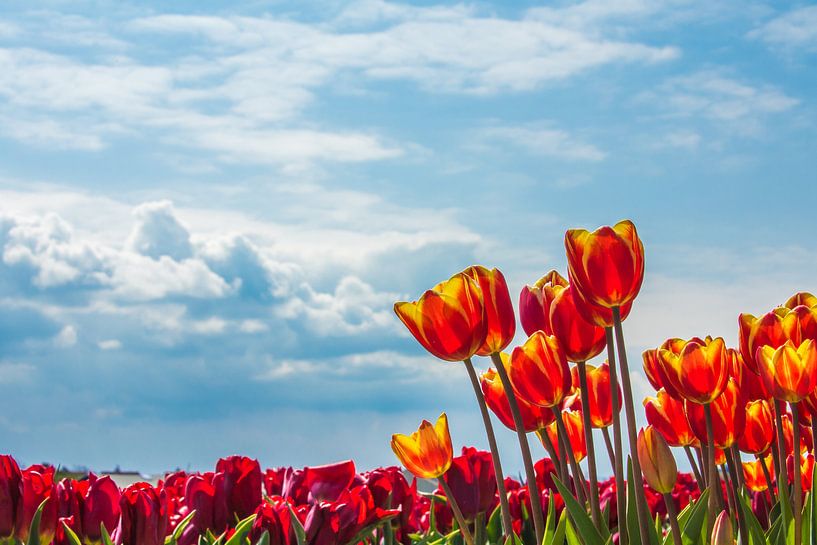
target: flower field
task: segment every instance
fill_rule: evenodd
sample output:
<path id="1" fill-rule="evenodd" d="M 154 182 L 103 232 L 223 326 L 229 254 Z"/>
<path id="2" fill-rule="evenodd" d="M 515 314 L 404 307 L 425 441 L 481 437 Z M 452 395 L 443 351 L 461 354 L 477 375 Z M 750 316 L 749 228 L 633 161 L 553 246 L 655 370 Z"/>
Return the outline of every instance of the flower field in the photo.
<path id="1" fill-rule="evenodd" d="M 635 305 L 645 272 L 645 252 L 634 225 L 626 221 L 592 231 L 573 229 L 566 232 L 567 278 L 553 270 L 522 290 L 515 310 L 504 276 L 496 269 L 472 266 L 423 293 L 416 301 L 395 303 L 395 313 L 420 345 L 436 358 L 462 367 L 484 424 L 489 451 L 452 445 L 447 414 L 420 423 L 416 432 L 392 435 L 391 446 L 400 465 L 359 472 L 353 461 L 303 468 L 262 469 L 257 461 L 239 455 L 219 460 L 212 473 L 170 473 L 155 486 L 140 482 L 121 490 L 108 476 L 59 479 L 53 467 L 37 465 L 21 469 L 11 456 L 0 456 L 0 544 L 245 545 L 540 544 L 544 545 L 669 544 L 817 545 L 817 503 L 811 495 L 817 427 L 817 297 L 802 291 L 763 315 L 742 314 L 737 319 L 739 346 L 730 349 L 721 337 L 670 338 L 642 354 L 639 363 L 657 394 L 644 400 L 634 399 L 624 325 Z M 525 467 L 522 482 L 505 474 L 492 427 L 496 421 L 516 432 Z M 615 476 L 601 481 L 597 471 L 599 456 L 609 460 Z M 487 357 L 493 366 L 479 376 L 472 360 Z M 512 349 L 518 319 L 528 339 Z M 540 442 L 548 456 L 535 460 L 529 441 Z M 686 460 L 693 472 L 678 473 L 676 456 Z M 636 426 L 636 411 L 643 410 L 648 426 Z M 595 443 L 592 429 L 599 429 L 603 442 Z M 596 357 L 607 357 L 603 364 L 588 363 Z"/>

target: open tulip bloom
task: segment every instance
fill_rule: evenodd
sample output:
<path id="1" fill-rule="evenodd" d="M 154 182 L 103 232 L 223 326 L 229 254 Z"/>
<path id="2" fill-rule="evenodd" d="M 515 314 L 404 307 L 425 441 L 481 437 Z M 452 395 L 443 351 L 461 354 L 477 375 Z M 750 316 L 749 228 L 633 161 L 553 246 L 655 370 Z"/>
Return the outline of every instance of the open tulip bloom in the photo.
<path id="1" fill-rule="evenodd" d="M 484 427 L 487 450 L 465 446 L 455 455 L 445 411 L 434 423 L 423 419 L 414 433 L 392 435 L 391 447 L 400 465 L 361 471 L 353 459 L 309 467 L 263 468 L 257 460 L 239 455 L 219 459 L 212 471 L 169 473 L 156 483 L 138 482 L 120 488 L 109 475 L 64 476 L 54 467 L 37 464 L 22 468 L 11 455 L 0 455 L 0 545 L 737 545 L 817 545 L 817 496 L 813 495 L 817 428 L 817 296 L 800 291 L 775 308 L 737 317 L 737 348 L 728 348 L 722 336 L 671 337 L 641 354 L 646 381 L 653 389 L 639 406 L 634 398 L 622 323 L 635 311 L 646 269 L 645 248 L 631 220 L 593 230 L 569 229 L 564 236 L 567 275 L 551 270 L 520 291 L 516 310 L 506 278 L 499 269 L 473 265 L 430 288 L 415 300 L 396 302 L 393 312 L 428 356 L 430 366 L 454 361 L 466 370 Z M 519 460 L 504 449 L 508 442 L 493 432 L 496 420 L 516 434 L 525 479 L 503 473 L 502 460 Z M 596 453 L 608 457 L 613 476 L 598 475 Z M 518 339 L 517 317 L 526 336 Z M 674 455 L 682 450 L 682 468 Z"/>

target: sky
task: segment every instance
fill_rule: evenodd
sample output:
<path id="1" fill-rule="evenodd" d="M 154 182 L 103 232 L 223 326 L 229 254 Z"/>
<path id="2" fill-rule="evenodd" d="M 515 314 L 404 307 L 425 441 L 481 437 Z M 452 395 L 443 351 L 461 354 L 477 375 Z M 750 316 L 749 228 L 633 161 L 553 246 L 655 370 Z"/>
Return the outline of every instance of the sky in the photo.
<path id="1" fill-rule="evenodd" d="M 154 474 L 172 468 L 207 469 L 221 456 L 236 453 L 257 457 L 265 466 L 322 464 L 353 457 L 361 469 L 395 462 L 388 440 L 447 410 L 455 445 L 487 446 L 463 366 L 434 360 L 409 336 L 391 310 L 395 300 L 408 300 L 473 263 L 504 271 L 513 296 L 553 268 L 565 272 L 564 230 L 634 220 L 645 246 L 647 267 L 643 288 L 625 325 L 637 401 L 652 393 L 640 369 L 640 353 L 672 336 L 719 335 L 735 345 L 739 312 L 762 313 L 798 290 L 816 291 L 817 4 L 712 0 L 533 2 L 394 3 L 379 0 L 295 2 L 219 1 L 134 2 L 77 0 L 30 2 L 13 0 L 0 4 L 0 396 L 0 446 L 24 463 L 45 462 L 103 470 L 118 466 Z M 503 457 L 512 474 L 522 467 L 512 432 L 498 430 Z"/>

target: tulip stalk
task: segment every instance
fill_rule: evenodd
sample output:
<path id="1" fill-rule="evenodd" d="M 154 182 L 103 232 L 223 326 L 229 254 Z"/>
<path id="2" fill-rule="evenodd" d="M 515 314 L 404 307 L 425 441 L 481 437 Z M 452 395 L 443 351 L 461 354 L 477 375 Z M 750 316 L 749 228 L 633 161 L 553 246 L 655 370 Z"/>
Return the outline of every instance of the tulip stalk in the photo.
<path id="1" fill-rule="evenodd" d="M 696 463 L 690 448 L 689 446 L 684 446 L 683 449 L 686 455 L 696 480 L 699 490 L 699 491 L 703 492 L 705 485 L 702 478 L 700 471 Z"/>
<path id="2" fill-rule="evenodd" d="M 664 493 L 663 497 L 667 510 L 673 540 L 673 544 L 682 544 L 681 533 L 678 520 L 678 513 L 675 502 L 670 493 Z"/>
<path id="3" fill-rule="evenodd" d="M 491 357 L 501 381 L 507 397 L 513 418 L 523 459 L 531 504 L 532 514 L 537 543 L 542 543 L 544 535 L 544 521 L 539 489 L 536 481 L 530 448 L 514 390 L 499 354 L 492 352 Z"/>
<path id="4" fill-rule="evenodd" d="M 706 425 L 708 445 L 707 451 L 708 485 L 710 489 L 710 493 L 708 505 L 708 528 L 707 535 L 711 536 L 715 517 L 715 513 L 722 511 L 721 504 L 721 493 L 717 468 L 715 461 L 715 452 L 713 427 L 710 404 L 704 404 L 704 409 Z"/>
<path id="5" fill-rule="evenodd" d="M 637 436 L 634 405 L 625 345 L 624 340 L 620 308 L 616 305 L 612 309 L 623 391 L 624 399 L 624 405 L 631 451 L 637 443 Z M 637 456 L 631 456 L 633 463 L 633 478 L 636 491 L 636 510 L 638 518 L 641 543 L 649 543 L 649 535 L 647 529 L 651 523 L 645 497 L 641 492 L 643 488 L 643 480 L 640 463 Z M 613 395 L 617 398 L 617 391 Z"/>
<path id="6" fill-rule="evenodd" d="M 474 545 L 474 541 L 463 515 L 459 507 L 449 486 L 441 476 L 438 481 L 445 494 L 458 525 L 466 545 Z"/>
<path id="7" fill-rule="evenodd" d="M 579 361 L 577 365 L 578 374 L 582 407 L 582 414 L 584 433 L 587 451 L 587 455 L 589 479 L 589 495 L 592 517 L 594 522 L 597 527 L 601 528 L 602 524 L 602 519 L 599 501 L 599 494 L 596 463 L 595 450 L 592 433 L 592 425 L 590 415 L 590 410 L 589 393 L 586 372 L 586 366 L 584 361 Z"/>
<path id="8" fill-rule="evenodd" d="M 725 450 L 730 477 L 731 487 L 733 498 L 735 514 L 737 518 L 738 526 L 738 532 L 740 537 L 741 543 L 749 543 L 747 526 L 743 511 L 740 504 L 741 497 L 740 492 L 741 487 L 738 466 L 740 458 L 735 456 L 735 452 L 736 448 L 730 448 Z"/>
<path id="9" fill-rule="evenodd" d="M 774 402 L 775 418 L 777 434 L 778 452 L 777 484 L 779 500 L 786 503 L 791 506 L 787 481 L 786 477 L 787 473 L 786 465 L 787 455 L 785 445 L 781 412 L 782 412 L 782 404 L 776 400 Z"/>
<path id="10" fill-rule="evenodd" d="M 536 432 L 549 456 L 558 470 L 560 480 L 566 483 L 568 478 L 567 471 L 564 461 L 564 452 L 562 452 L 562 445 L 560 441 L 558 453 L 550 438 L 550 437 L 545 429 L 541 429 Z"/>
<path id="11" fill-rule="evenodd" d="M 480 387 L 480 383 L 473 365 L 471 358 L 465 358 L 464 363 L 467 371 L 479 406 L 490 449 L 496 480 L 502 518 L 503 534 L 506 537 L 511 535 L 512 531 L 512 521 L 507 494 L 504 482 L 504 476 L 495 435 L 486 403 Z"/>
<path id="12" fill-rule="evenodd" d="M 615 471 L 615 455 L 612 443 L 608 429 L 608 427 L 604 427 L 606 428 L 602 428 L 602 434 L 605 444 L 608 456 L 610 462 L 611 470 Z"/>
<path id="13" fill-rule="evenodd" d="M 801 438 L 799 410 L 796 403 L 790 403 L 793 417 L 793 433 L 794 491 L 794 529 L 795 545 L 801 545 L 802 541 L 802 533 L 801 529 L 802 521 L 802 502 L 801 459 L 800 442 Z"/>
<path id="14" fill-rule="evenodd" d="M 587 495 L 585 488 L 584 480 L 581 473 L 562 417 L 562 413 L 557 407 L 553 407 L 558 436 L 567 454 L 567 459 L 570 465 L 573 476 L 574 485 L 574 489 L 581 504 L 585 505 L 587 501 Z"/>
<path id="15" fill-rule="evenodd" d="M 770 508 L 773 504 L 773 499 L 772 494 L 773 492 L 771 475 L 769 469 L 766 464 L 766 461 L 764 457 L 756 453 L 756 458 L 759 462 L 765 478 L 767 485 L 767 490 L 769 498 L 770 504 Z"/>
<path id="16" fill-rule="evenodd" d="M 611 327 L 605 327 L 605 333 L 610 376 L 614 447 L 614 471 L 616 486 L 616 499 L 617 519 L 619 523 L 619 537 L 621 545 L 628 545 L 629 537 L 626 526 L 622 526 L 626 520 L 626 514 L 627 494 L 625 486 L 623 466 L 623 452 L 621 436 L 621 425 L 619 416 L 620 408 L 620 401 L 618 393 L 618 384 L 615 353 L 613 341 L 613 331 Z"/>

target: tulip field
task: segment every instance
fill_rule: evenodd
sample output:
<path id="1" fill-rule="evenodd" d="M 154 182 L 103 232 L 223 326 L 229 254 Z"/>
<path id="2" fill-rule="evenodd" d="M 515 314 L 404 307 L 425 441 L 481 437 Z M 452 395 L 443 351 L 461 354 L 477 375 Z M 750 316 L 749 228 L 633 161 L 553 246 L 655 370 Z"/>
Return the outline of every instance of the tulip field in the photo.
<path id="1" fill-rule="evenodd" d="M 645 269 L 645 251 L 634 224 L 624 221 L 595 230 L 571 229 L 564 235 L 568 267 L 566 277 L 554 270 L 521 291 L 516 309 L 501 271 L 478 266 L 469 267 L 423 293 L 416 301 L 395 303 L 394 312 L 418 343 L 435 358 L 463 367 L 462 378 L 473 386 L 474 408 L 483 421 L 489 451 L 451 445 L 448 415 L 418 415 L 419 427 L 390 437 L 398 465 L 361 471 L 352 460 L 316 467 L 262 469 L 257 461 L 237 455 L 219 460 L 211 473 L 168 473 L 156 486 L 141 482 L 121 489 L 107 476 L 62 479 L 50 465 L 21 468 L 11 456 L 0 456 L 0 544 L 54 545 L 360 545 L 637 545 L 817 545 L 817 503 L 812 494 L 817 423 L 817 296 L 802 291 L 764 314 L 736 316 L 738 347 L 727 347 L 723 338 L 705 331 L 690 339 L 669 337 L 659 346 L 634 357 L 626 348 L 626 318 L 635 311 Z M 520 481 L 504 471 L 493 428 L 497 422 L 515 432 L 525 468 Z M 630 378 L 636 358 L 656 392 L 652 398 L 634 399 Z M 596 464 L 608 460 L 615 475 L 601 480 Z M 473 364 L 476 357 L 487 358 L 492 367 L 480 375 Z M 528 338 L 513 348 L 518 319 Z M 685 460 L 692 473 L 678 473 L 676 458 Z M 639 414 L 646 416 L 647 427 L 636 426 Z"/>

